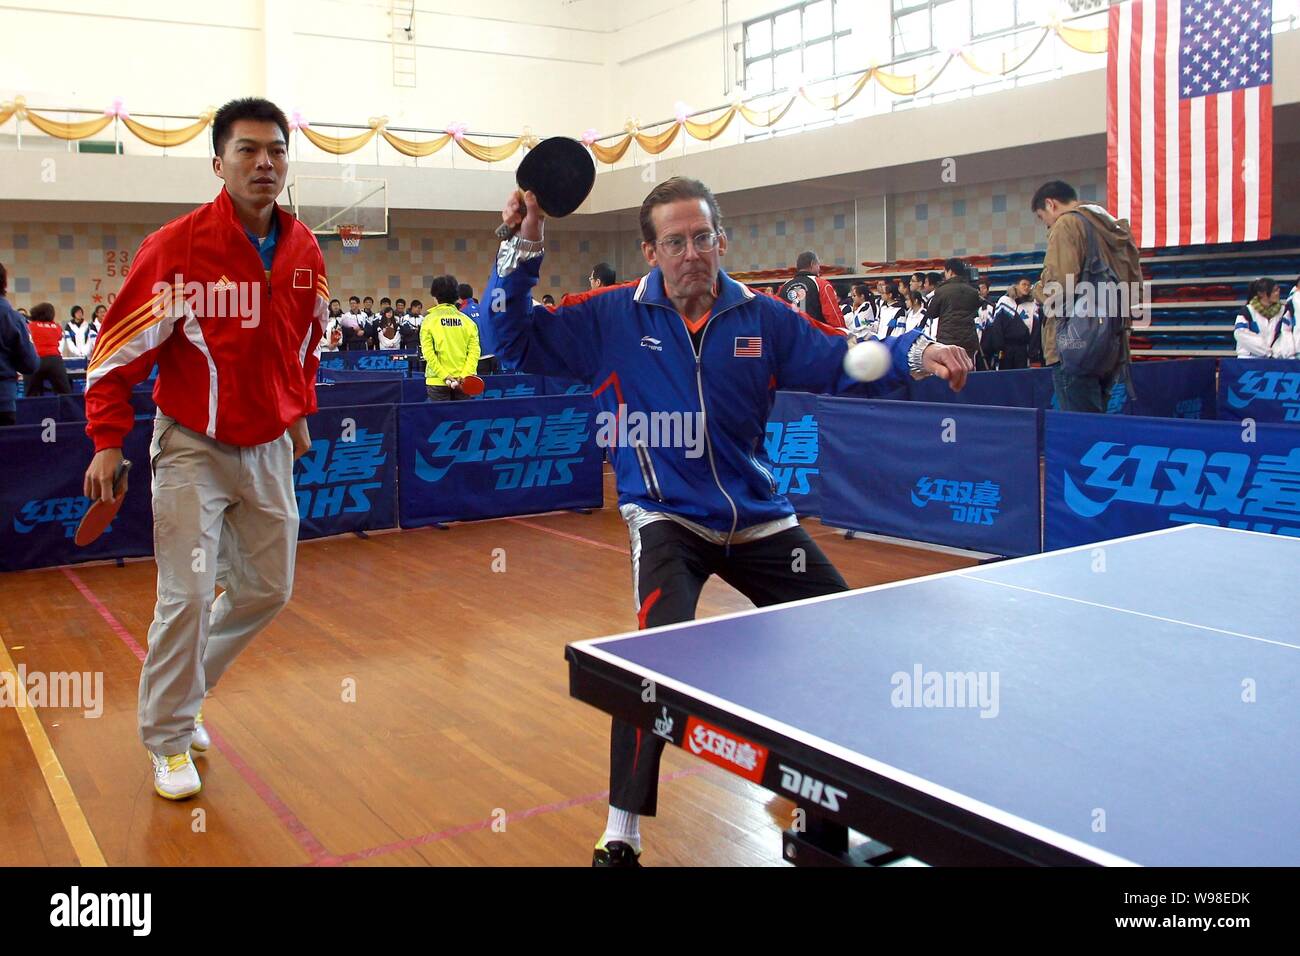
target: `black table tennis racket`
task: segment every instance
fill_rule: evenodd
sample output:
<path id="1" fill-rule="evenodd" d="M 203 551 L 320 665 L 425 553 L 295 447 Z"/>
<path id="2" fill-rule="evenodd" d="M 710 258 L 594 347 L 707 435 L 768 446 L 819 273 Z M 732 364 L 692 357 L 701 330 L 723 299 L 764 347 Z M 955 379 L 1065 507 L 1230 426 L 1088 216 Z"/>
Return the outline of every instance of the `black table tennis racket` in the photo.
<path id="1" fill-rule="evenodd" d="M 581 142 L 567 137 L 552 137 L 542 141 L 528 153 L 517 169 L 516 180 L 520 193 L 530 191 L 535 194 L 542 209 L 548 217 L 561 218 L 574 212 L 587 198 L 594 184 L 596 169 L 591 155 Z M 495 233 L 502 241 L 516 234 L 522 222 L 522 218 L 519 223 L 509 224 L 503 223 Z"/>

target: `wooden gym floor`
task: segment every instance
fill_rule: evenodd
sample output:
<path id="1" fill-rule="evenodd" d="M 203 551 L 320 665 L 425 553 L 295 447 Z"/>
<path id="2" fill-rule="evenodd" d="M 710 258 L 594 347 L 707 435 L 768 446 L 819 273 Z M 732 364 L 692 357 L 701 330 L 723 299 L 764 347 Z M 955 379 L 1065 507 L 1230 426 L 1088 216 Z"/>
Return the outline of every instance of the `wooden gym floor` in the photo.
<path id="1" fill-rule="evenodd" d="M 0 866 L 81 865 L 586 865 L 605 822 L 609 719 L 568 697 L 565 642 L 635 629 L 625 527 L 616 510 L 612 476 L 606 474 L 606 508 L 587 516 L 566 513 L 303 543 L 299 549 L 295 592 L 289 607 L 251 644 L 204 707 L 215 747 L 195 760 L 205 785 L 198 798 L 173 804 L 154 795 L 147 758 L 135 732 L 138 671 L 154 602 L 155 565 L 142 561 L 0 575 L 0 669 L 25 664 L 30 672 L 103 672 L 103 716 L 88 719 L 78 710 L 0 708 Z M 789 806 L 760 789 L 669 746 L 664 758 L 659 817 L 642 822 L 645 865 L 777 865 L 780 861 L 779 817 Z M 814 520 L 805 525 L 854 588 L 970 565 L 969 559 L 875 542 L 849 541 Z M 713 578 L 700 598 L 700 618 L 750 606 L 739 593 Z M 494 549 L 504 549 L 505 571 L 493 571 Z"/>

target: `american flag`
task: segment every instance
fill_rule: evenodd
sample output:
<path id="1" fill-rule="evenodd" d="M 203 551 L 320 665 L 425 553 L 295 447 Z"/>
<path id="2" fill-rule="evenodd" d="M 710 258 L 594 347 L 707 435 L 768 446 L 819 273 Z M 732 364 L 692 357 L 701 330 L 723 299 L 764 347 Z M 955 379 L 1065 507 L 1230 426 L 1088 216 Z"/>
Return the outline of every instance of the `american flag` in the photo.
<path id="1" fill-rule="evenodd" d="M 734 341 L 734 357 L 762 357 L 762 341 L 761 337 L 736 337 Z"/>
<path id="2" fill-rule="evenodd" d="M 1108 205 L 1117 217 L 1129 219 L 1135 237 L 1142 248 L 1192 244 L 1242 242 L 1271 237 L 1273 45 L 1271 0 L 1132 0 L 1109 10 L 1108 105 Z"/>

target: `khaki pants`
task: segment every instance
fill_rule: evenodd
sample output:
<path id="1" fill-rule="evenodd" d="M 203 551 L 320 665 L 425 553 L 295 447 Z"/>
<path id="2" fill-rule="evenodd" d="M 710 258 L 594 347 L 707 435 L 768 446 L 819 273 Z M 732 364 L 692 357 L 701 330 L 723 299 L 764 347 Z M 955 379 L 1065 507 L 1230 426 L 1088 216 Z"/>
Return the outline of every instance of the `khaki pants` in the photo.
<path id="1" fill-rule="evenodd" d="M 195 721 L 205 693 L 211 690 L 244 647 L 287 604 L 292 590 L 299 519 L 293 485 L 293 445 L 289 433 L 259 446 L 241 447 L 223 444 L 186 428 L 159 412 L 155 420 L 151 451 L 155 557 L 158 571 L 157 601 L 140 682 L 138 715 L 141 740 L 150 751 L 165 755 L 188 752 Z M 215 587 L 225 588 L 214 601 Z"/>

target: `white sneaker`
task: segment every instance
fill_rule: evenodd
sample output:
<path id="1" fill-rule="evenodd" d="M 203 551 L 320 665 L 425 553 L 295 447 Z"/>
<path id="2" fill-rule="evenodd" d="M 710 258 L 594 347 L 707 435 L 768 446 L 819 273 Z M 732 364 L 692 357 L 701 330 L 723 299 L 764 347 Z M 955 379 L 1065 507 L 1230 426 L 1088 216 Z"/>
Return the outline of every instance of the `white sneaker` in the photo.
<path id="1" fill-rule="evenodd" d="M 211 738 L 204 724 L 202 709 L 200 709 L 196 717 L 196 721 L 191 743 L 191 748 L 196 751 L 201 752 L 207 751 L 211 745 Z"/>
<path id="2" fill-rule="evenodd" d="M 150 752 L 154 775 L 154 784 L 156 792 L 165 799 L 178 800 L 195 795 L 201 790 L 201 779 L 188 753 L 165 756 Z"/>

